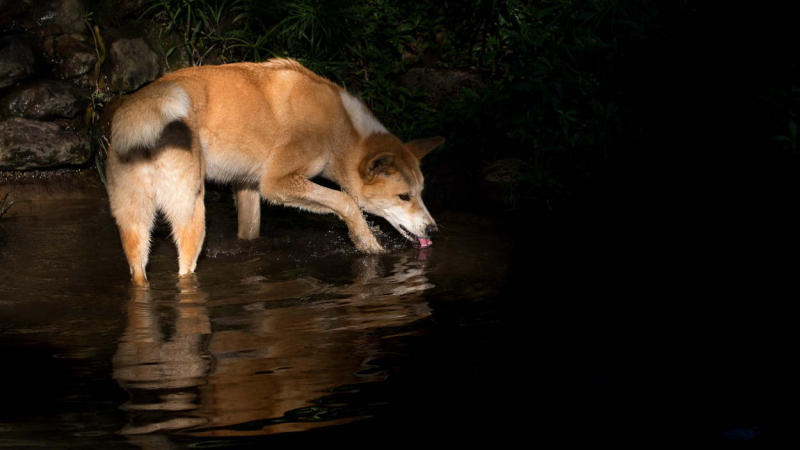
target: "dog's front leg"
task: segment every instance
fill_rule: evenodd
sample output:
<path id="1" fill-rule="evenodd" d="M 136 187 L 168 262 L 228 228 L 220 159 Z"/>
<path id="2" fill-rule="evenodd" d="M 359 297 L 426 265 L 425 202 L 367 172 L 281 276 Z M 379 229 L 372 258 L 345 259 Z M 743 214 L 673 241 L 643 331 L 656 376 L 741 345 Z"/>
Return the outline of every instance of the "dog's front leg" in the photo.
<path id="1" fill-rule="evenodd" d="M 239 239 L 250 240 L 258 238 L 260 231 L 261 215 L 260 194 L 258 190 L 255 186 L 251 187 L 246 185 L 242 185 L 234 187 L 237 212 L 238 216 L 238 231 L 237 235 Z"/>
<path id="2" fill-rule="evenodd" d="M 359 251 L 372 254 L 381 253 L 385 251 L 377 241 L 365 220 L 361 211 L 354 199 L 343 192 L 327 188 L 312 182 L 300 174 L 294 174 L 278 178 L 264 177 L 261 182 L 260 187 L 262 196 L 269 201 L 318 213 L 333 213 L 340 217 L 348 226 L 350 237 Z"/>

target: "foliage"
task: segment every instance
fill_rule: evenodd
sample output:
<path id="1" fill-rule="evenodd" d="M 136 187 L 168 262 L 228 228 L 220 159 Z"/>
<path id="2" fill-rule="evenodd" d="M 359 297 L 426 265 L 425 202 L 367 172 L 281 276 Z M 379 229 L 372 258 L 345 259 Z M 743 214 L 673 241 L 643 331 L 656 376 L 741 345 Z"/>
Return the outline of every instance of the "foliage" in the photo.
<path id="1" fill-rule="evenodd" d="M 93 18 L 91 13 L 85 19 L 85 23 L 91 32 L 97 57 L 92 74 L 92 81 L 94 86 L 94 90 L 91 97 L 91 103 L 88 107 L 84 115 L 84 122 L 87 127 L 90 139 L 95 150 L 95 167 L 104 186 L 106 185 L 105 172 L 105 161 L 108 154 L 108 137 L 104 134 L 100 128 L 100 113 L 108 100 L 108 92 L 106 88 L 105 80 L 101 75 L 102 66 L 107 56 L 106 48 L 98 25 L 92 25 Z"/>
<path id="2" fill-rule="evenodd" d="M 783 134 L 774 134 L 772 138 L 783 150 L 797 152 L 800 147 L 800 133 L 797 122 L 800 121 L 800 87 L 793 85 L 791 86 L 775 86 L 764 96 L 765 104 L 763 108 L 768 111 L 773 111 L 776 117 L 770 117 L 769 124 L 773 126 L 773 133 L 781 132 Z"/>
<path id="3" fill-rule="evenodd" d="M 246 16 L 242 0 L 148 0 L 142 17 L 151 17 L 166 24 L 166 31 L 177 33 L 182 37 L 184 46 L 194 65 L 200 65 L 204 63 L 209 55 L 216 50 L 223 57 L 231 54 L 230 50 L 236 41 L 235 26 Z M 168 49 L 168 54 L 176 49 Z"/>
<path id="4" fill-rule="evenodd" d="M 410 0 L 295 0 L 288 2 L 263 2 L 255 0 L 150 0 L 140 20 L 155 20 L 181 36 L 194 64 L 209 62 L 260 61 L 273 56 L 293 56 L 315 71 L 342 84 L 360 95 L 388 127 L 402 138 L 415 138 L 430 134 L 444 134 L 449 144 L 431 156 L 433 163 L 440 152 L 456 151 L 474 175 L 494 160 L 512 157 L 522 159 L 511 208 L 550 204 L 571 195 L 582 180 L 591 179 L 607 164 L 609 152 L 622 136 L 637 132 L 626 128 L 626 87 L 619 74 L 635 63 L 629 55 L 659 41 L 664 13 L 682 7 L 683 1 L 666 6 L 651 0 L 450 0 L 446 2 L 418 2 Z M 434 102 L 426 90 L 402 85 L 399 79 L 411 66 L 470 74 L 481 81 L 477 85 L 461 86 L 445 95 L 444 101 Z M 796 133 L 775 139 L 796 144 Z"/>

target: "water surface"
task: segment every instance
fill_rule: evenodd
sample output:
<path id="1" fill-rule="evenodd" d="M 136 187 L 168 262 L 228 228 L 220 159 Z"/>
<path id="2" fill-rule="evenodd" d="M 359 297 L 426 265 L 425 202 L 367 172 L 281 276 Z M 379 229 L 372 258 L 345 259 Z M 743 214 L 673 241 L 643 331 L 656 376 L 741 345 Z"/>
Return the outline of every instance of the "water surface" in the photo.
<path id="1" fill-rule="evenodd" d="M 0 413 L 0 447 L 93 448 L 156 448 L 256 444 L 272 435 L 304 436 L 313 429 L 366 431 L 376 429 L 437 429 L 433 417 L 478 417 L 494 396 L 479 384 L 492 380 L 497 356 L 486 350 L 501 339 L 497 307 L 510 263 L 511 241 L 478 217 L 454 215 L 440 222 L 446 230 L 431 249 L 414 249 L 388 230 L 380 239 L 391 252 L 378 256 L 361 256 L 351 248 L 344 225 L 334 218 L 266 207 L 261 239 L 248 242 L 236 240 L 233 204 L 211 193 L 208 216 L 208 236 L 195 276 L 177 277 L 176 253 L 166 225 L 159 223 L 154 234 L 147 288 L 131 287 L 116 228 L 104 199 L 42 202 L 19 209 L 16 216 L 3 221 L 0 236 L 0 322 L 4 396 Z"/>
<path id="2" fill-rule="evenodd" d="M 148 289 L 132 287 L 114 223 L 104 200 L 75 200 L 15 206 L 16 215 L 1 221 L 0 247 L 0 448 L 198 448 L 347 443 L 383 447 L 399 441 L 412 445 L 430 441 L 449 446 L 480 443 L 497 447 L 558 441 L 570 445 L 627 444 L 636 449 L 675 441 L 678 445 L 777 442 L 794 435 L 780 433 L 777 399 L 786 398 L 783 362 L 792 360 L 785 348 L 790 339 L 785 308 L 789 266 L 724 264 L 719 250 L 699 242 L 691 254 L 664 250 L 667 234 L 652 234 L 639 222 L 596 216 L 550 223 L 519 217 L 434 210 L 443 231 L 429 250 L 414 249 L 377 219 L 388 254 L 368 257 L 354 252 L 343 224 L 336 218 L 265 206 L 260 240 L 237 241 L 235 213 L 229 193 L 208 191 L 208 237 L 195 276 L 177 278 L 176 250 L 163 223 L 154 231 Z"/>

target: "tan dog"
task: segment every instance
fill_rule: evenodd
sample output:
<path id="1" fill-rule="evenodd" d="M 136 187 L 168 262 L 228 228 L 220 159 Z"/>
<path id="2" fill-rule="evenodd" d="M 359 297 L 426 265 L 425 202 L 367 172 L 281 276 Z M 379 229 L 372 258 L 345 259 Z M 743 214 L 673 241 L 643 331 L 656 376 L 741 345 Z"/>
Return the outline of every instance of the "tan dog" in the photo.
<path id="1" fill-rule="evenodd" d="M 204 178 L 234 184 L 239 221 L 238 237 L 253 240 L 259 235 L 261 197 L 275 204 L 281 204 L 319 213 L 334 213 L 347 223 L 352 241 L 361 252 L 378 253 L 383 251 L 365 221 L 361 210 L 384 217 L 406 238 L 424 247 L 431 245 L 430 234 L 438 230 L 420 196 L 424 184 L 418 160 L 445 141 L 441 136 L 404 143 L 386 130 L 362 102 L 337 85 L 312 73 L 294 60 L 276 59 L 261 64 L 247 63 L 187 68 L 168 74 L 128 98 L 114 114 L 107 172 L 111 209 L 119 228 L 134 283 L 146 284 L 145 267 L 148 259 L 150 235 L 157 209 L 162 211 L 171 224 L 179 255 L 179 275 L 193 273 L 205 234 Z M 328 189 L 308 180 L 319 175 L 336 182 L 343 190 Z"/>

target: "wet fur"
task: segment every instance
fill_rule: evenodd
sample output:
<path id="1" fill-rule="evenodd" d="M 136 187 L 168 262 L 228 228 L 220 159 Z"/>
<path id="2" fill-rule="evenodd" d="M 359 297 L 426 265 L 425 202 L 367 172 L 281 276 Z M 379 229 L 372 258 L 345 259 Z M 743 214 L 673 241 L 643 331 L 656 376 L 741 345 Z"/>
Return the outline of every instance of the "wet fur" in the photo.
<path id="1" fill-rule="evenodd" d="M 112 146 L 106 168 L 112 215 L 116 219 L 134 283 L 145 284 L 151 230 L 157 210 L 162 211 L 171 224 L 179 255 L 179 275 L 193 273 L 205 234 L 204 185 L 205 178 L 234 185 L 239 223 L 238 236 L 243 239 L 255 239 L 259 233 L 261 199 L 314 212 L 336 214 L 346 223 L 355 246 L 365 253 L 379 253 L 383 251 L 364 220 L 362 210 L 384 217 L 410 241 L 426 238 L 435 225 L 420 196 L 424 183 L 418 160 L 444 141 L 441 136 L 404 143 L 388 132 L 361 101 L 330 81 L 317 76 L 293 60 L 279 59 L 260 64 L 246 63 L 188 68 L 173 72 L 130 96 L 115 112 L 112 125 Z M 329 189 L 308 180 L 319 175 L 338 183 L 342 191 Z M 408 195 L 408 202 L 398 197 Z"/>

